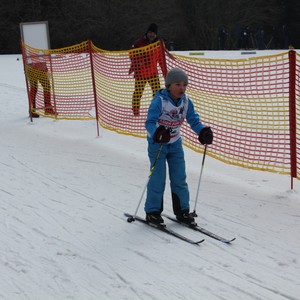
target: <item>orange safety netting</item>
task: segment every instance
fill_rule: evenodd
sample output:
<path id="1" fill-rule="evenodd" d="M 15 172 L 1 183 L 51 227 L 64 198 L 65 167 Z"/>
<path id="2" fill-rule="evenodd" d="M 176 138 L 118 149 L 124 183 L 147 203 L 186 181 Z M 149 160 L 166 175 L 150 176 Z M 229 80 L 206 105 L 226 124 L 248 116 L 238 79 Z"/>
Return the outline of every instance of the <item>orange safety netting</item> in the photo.
<path id="1" fill-rule="evenodd" d="M 144 124 L 150 102 L 157 90 L 163 87 L 164 80 L 163 76 L 166 72 L 166 67 L 164 59 L 164 47 L 158 42 L 142 48 L 134 49 L 127 51 L 104 51 L 92 45 L 93 59 L 93 67 L 96 85 L 98 120 L 103 127 L 125 134 L 129 134 L 134 136 L 145 137 L 146 133 Z"/>
<path id="2" fill-rule="evenodd" d="M 295 115 L 296 115 L 295 120 L 296 135 L 295 139 L 296 139 L 295 143 L 296 153 L 296 176 L 299 180 L 300 178 L 300 57 L 299 53 L 296 53 L 295 74 L 295 104 L 296 102 Z"/>
<path id="3" fill-rule="evenodd" d="M 300 73 L 299 54 L 294 55 L 295 62 L 293 67 L 291 63 L 290 52 L 267 56 L 235 60 L 197 58 L 170 54 L 161 41 L 142 48 L 119 51 L 104 51 L 88 41 L 71 47 L 53 50 L 34 49 L 22 44 L 30 105 L 35 113 L 46 115 L 60 119 L 87 119 L 96 118 L 102 127 L 124 134 L 145 138 L 146 134 L 144 125 L 149 105 L 156 90 L 164 87 L 164 77 L 167 71 L 174 67 L 182 68 L 189 75 L 188 95 L 192 100 L 204 124 L 212 127 L 214 134 L 214 143 L 210 146 L 207 154 L 224 162 L 248 168 L 289 174 L 300 179 L 300 140 L 299 136 L 300 120 Z M 199 145 L 196 135 L 185 122 L 182 129 L 183 142 L 186 146 L 201 153 L 204 146 Z M 32 74 L 39 78 L 35 104 L 33 100 L 32 81 Z M 47 80 L 40 69 L 33 67 L 35 63 L 45 63 L 47 67 Z M 49 96 L 55 114 L 47 114 Z M 294 82 L 290 79 L 295 75 Z"/>
<path id="4" fill-rule="evenodd" d="M 23 57 L 29 93 L 29 99 L 32 112 L 40 115 L 44 115 L 61 119 L 95 119 L 95 99 L 92 80 L 91 64 L 88 41 L 83 43 L 70 47 L 53 50 L 45 50 L 35 49 L 23 44 Z M 51 97 L 51 103 L 47 100 Z"/>
<path id="5" fill-rule="evenodd" d="M 188 72 L 190 83 L 186 93 L 194 100 L 196 110 L 200 112 L 201 119 L 206 124 L 211 126 L 215 135 L 214 143 L 210 148 L 210 155 L 225 162 L 249 168 L 256 169 L 289 173 L 290 165 L 289 101 L 289 68 L 288 53 L 279 55 L 239 60 L 223 60 L 201 59 L 176 56 L 176 61 L 170 62 L 170 66 L 177 66 Z M 193 134 L 188 130 L 184 130 L 185 144 L 194 150 L 198 150 L 198 144 Z"/>

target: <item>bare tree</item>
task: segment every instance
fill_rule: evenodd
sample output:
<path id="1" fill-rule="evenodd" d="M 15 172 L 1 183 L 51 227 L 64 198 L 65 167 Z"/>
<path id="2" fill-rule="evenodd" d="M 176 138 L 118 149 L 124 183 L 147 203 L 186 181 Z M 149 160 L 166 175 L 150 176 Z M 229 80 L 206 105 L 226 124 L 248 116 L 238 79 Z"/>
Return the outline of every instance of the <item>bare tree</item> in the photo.
<path id="1" fill-rule="evenodd" d="M 218 32 L 220 26 L 225 26 L 229 32 L 227 48 L 234 50 L 237 46 L 237 37 L 239 28 L 243 26 L 249 26 L 254 32 L 258 26 L 264 26 L 267 31 L 284 23 L 288 23 L 289 27 L 299 29 L 299 20 L 300 4 L 295 0 L 282 1 L 278 0 L 233 0 L 229 1 L 217 0 L 163 0 L 153 0 L 150 5 L 148 0 L 29 0 L 25 1 L 17 0 L 2 0 L 0 4 L 0 25 L 2 29 L 0 33 L 0 53 L 20 53 L 19 43 L 20 37 L 19 22 L 48 21 L 50 30 L 51 48 L 57 48 L 64 47 L 90 39 L 100 48 L 110 50 L 128 49 L 132 41 L 145 32 L 150 23 L 158 23 L 159 35 L 167 41 L 173 41 L 176 50 L 213 49 L 218 49 Z M 297 37 L 294 33 L 295 46 L 297 46 Z"/>
<path id="2" fill-rule="evenodd" d="M 236 41 L 239 28 L 243 26 L 248 26 L 251 28 L 256 29 L 257 26 L 262 24 L 268 26 L 276 25 L 280 17 L 280 6 L 277 0 L 262 1 L 260 0 L 246 0 L 242 1 L 236 0 L 227 1 L 217 0 L 211 0 L 208 2 L 204 0 L 189 0 L 190 5 L 185 7 L 185 17 L 189 22 L 189 27 L 192 32 L 192 34 L 195 38 L 192 47 L 195 49 L 217 49 L 217 38 L 220 25 L 225 26 L 229 33 L 229 48 L 236 48 Z"/>

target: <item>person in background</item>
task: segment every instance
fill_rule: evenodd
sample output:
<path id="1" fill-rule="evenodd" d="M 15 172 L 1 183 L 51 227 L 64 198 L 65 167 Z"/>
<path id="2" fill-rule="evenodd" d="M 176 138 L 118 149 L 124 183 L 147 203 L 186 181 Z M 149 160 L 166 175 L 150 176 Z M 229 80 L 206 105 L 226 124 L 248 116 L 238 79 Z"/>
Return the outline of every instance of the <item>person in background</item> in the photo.
<path id="1" fill-rule="evenodd" d="M 286 24 L 284 24 L 280 27 L 279 31 L 280 47 L 280 49 L 289 49 L 289 47 L 291 43 L 290 38 L 290 34 L 288 28 Z"/>
<path id="2" fill-rule="evenodd" d="M 240 33 L 240 49 L 246 50 L 250 49 L 251 34 L 249 26 L 243 26 Z"/>
<path id="3" fill-rule="evenodd" d="M 144 90 L 147 83 L 149 83 L 153 93 L 153 97 L 155 95 L 156 91 L 160 89 L 160 84 L 158 72 L 157 64 L 159 64 L 163 74 L 164 78 L 165 78 L 167 71 L 165 63 L 164 63 L 161 50 L 159 48 L 155 48 L 144 51 L 140 51 L 136 50 L 130 51 L 130 56 L 131 64 L 129 74 L 134 73 L 135 83 L 134 91 L 132 97 L 132 109 L 134 115 L 138 116 L 140 112 L 140 104 L 142 95 Z M 152 23 L 148 28 L 145 34 L 133 42 L 131 48 L 135 49 L 147 46 L 158 41 L 157 34 L 158 29 L 156 24 Z"/>
<path id="4" fill-rule="evenodd" d="M 49 79 L 48 74 L 49 76 L 46 62 L 36 62 L 32 63 L 30 58 L 27 65 L 27 74 L 29 82 L 30 92 L 29 91 L 30 99 L 31 111 L 30 113 L 33 118 L 37 118 L 40 116 L 36 112 L 36 97 L 38 89 L 38 83 L 40 83 L 43 88 L 43 92 L 45 109 L 45 115 L 54 115 L 55 112 L 51 104 L 51 94 L 50 92 L 51 88 Z"/>
<path id="5" fill-rule="evenodd" d="M 218 36 L 219 50 L 226 50 L 228 35 L 229 35 L 225 27 L 223 26 L 221 26 L 219 32 Z"/>
<path id="6" fill-rule="evenodd" d="M 265 42 L 264 39 L 264 34 L 265 34 L 263 26 L 259 26 L 258 31 L 257 29 L 256 36 L 257 46 L 259 50 L 265 50 L 266 48 Z"/>
<path id="7" fill-rule="evenodd" d="M 184 71 L 178 68 L 172 68 L 167 75 L 165 83 L 166 88 L 157 92 L 150 105 L 145 125 L 147 131 L 148 149 L 148 155 L 152 167 L 155 161 L 155 167 L 147 185 L 147 195 L 145 204 L 146 220 L 151 223 L 157 224 L 163 224 L 164 220 L 161 216 L 163 209 L 163 196 L 165 187 L 166 175 L 166 163 L 168 163 L 169 174 L 172 197 L 173 211 L 179 221 L 192 225 L 195 221 L 193 216 L 189 212 L 190 208 L 189 201 L 189 191 L 186 179 L 186 175 L 184 154 L 180 132 L 181 126 L 185 119 L 197 135 L 201 144 L 212 144 L 213 138 L 212 128 L 204 126 L 200 120 L 199 115 L 194 108 L 193 102 L 189 99 L 185 93 L 186 88 L 188 84 L 188 77 Z"/>

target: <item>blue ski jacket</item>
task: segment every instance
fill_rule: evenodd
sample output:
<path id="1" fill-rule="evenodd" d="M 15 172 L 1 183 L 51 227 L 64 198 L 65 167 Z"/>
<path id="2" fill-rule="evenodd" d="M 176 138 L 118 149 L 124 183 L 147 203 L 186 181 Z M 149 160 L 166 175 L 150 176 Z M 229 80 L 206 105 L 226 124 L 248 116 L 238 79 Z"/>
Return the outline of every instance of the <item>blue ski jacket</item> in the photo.
<path id="1" fill-rule="evenodd" d="M 172 99 L 168 90 L 166 88 L 161 90 L 157 91 L 149 107 L 148 113 L 145 125 L 147 132 L 147 138 L 150 143 L 153 143 L 153 136 L 156 130 L 160 125 L 164 125 L 165 127 L 170 128 L 171 134 L 171 138 L 169 144 L 173 143 L 180 139 L 181 139 L 180 130 L 182 124 L 185 118 L 192 129 L 197 135 L 205 127 L 200 120 L 199 114 L 195 111 L 193 103 L 186 94 L 176 101 Z"/>

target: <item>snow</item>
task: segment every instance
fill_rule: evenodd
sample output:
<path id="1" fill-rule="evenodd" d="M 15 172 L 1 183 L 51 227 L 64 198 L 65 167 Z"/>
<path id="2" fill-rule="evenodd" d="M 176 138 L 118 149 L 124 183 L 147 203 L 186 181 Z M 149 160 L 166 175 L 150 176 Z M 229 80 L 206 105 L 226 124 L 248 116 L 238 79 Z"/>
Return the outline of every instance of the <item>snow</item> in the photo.
<path id="1" fill-rule="evenodd" d="M 97 137 L 96 121 L 59 121 L 42 117 L 31 123 L 28 117 L 28 107 L 22 60 L 20 55 L 0 55 L 1 118 L 0 123 L 1 140 L 0 151 L 0 299 L 19 300 L 64 300 L 68 299 L 85 300 L 127 299 L 160 300 L 168 299 L 193 300 L 205 299 L 212 300 L 267 300 L 300 299 L 300 243 L 299 239 L 300 221 L 300 182 L 294 179 L 294 190 L 290 189 L 290 176 L 250 170 L 224 164 L 208 156 L 205 162 L 197 205 L 198 224 L 220 235 L 237 239 L 229 246 L 174 223 L 166 222 L 173 229 L 195 240 L 205 237 L 205 242 L 196 247 L 137 222 L 128 223 L 123 212 L 134 213 L 147 180 L 149 171 L 146 140 L 119 134 L 99 128 L 101 137 Z M 187 173 L 191 196 L 191 208 L 194 206 L 202 156 L 186 148 Z M 172 214 L 170 192 L 168 187 L 165 194 L 165 213 Z M 138 214 L 144 217 L 143 200 Z"/>
<path id="2" fill-rule="evenodd" d="M 217 51 L 213 50 L 199 51 L 173 51 L 170 53 L 182 56 L 189 56 L 199 58 L 220 59 L 245 59 L 253 57 L 258 57 L 270 55 L 276 55 L 288 52 L 289 51 L 288 49 L 284 50 L 259 50 L 253 49 L 255 50 L 237 50 Z M 295 51 L 299 53 L 299 50 L 295 49 Z"/>

